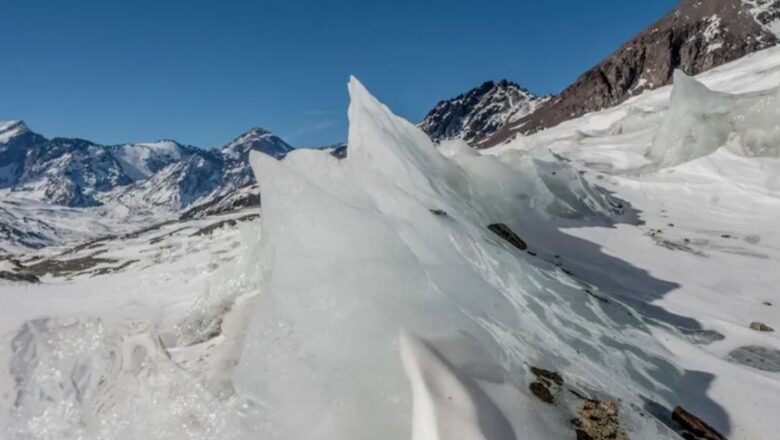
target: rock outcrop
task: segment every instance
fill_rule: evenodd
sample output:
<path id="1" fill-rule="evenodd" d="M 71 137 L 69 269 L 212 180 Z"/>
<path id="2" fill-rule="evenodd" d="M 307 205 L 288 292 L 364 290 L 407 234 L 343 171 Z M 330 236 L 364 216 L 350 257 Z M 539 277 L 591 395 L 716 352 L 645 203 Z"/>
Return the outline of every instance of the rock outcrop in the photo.
<path id="1" fill-rule="evenodd" d="M 511 122 L 523 117 L 532 112 L 546 99 L 535 96 L 517 84 L 504 80 L 496 82 L 489 81 L 455 98 L 439 102 L 427 115 L 420 126 L 435 142 L 458 138 L 476 144 L 488 138 Z"/>

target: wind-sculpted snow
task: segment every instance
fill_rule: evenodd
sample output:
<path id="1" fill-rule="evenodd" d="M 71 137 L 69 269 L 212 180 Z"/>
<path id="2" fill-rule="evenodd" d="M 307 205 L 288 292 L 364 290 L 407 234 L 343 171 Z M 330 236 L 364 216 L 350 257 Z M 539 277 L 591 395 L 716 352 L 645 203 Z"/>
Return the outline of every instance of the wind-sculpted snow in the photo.
<path id="1" fill-rule="evenodd" d="M 780 118 L 780 88 L 758 93 L 735 95 L 710 90 L 703 84 L 677 70 L 674 75 L 674 82 L 669 109 L 647 154 L 648 158 L 660 167 L 674 166 L 712 153 L 724 146 L 741 155 L 749 157 L 780 157 L 780 127 L 777 123 Z"/>
<path id="2" fill-rule="evenodd" d="M 265 277 L 247 336 L 247 345 L 236 374 L 236 388 L 254 410 L 246 419 L 261 438 L 298 439 L 366 438 L 379 439 L 558 439 L 574 435 L 566 426 L 576 404 L 572 393 L 562 393 L 560 406 L 547 406 L 528 395 L 529 365 L 561 372 L 569 388 L 592 397 L 621 399 L 621 420 L 632 439 L 676 438 L 653 420 L 640 415 L 644 398 L 669 406 L 676 400 L 674 389 L 681 375 L 631 310 L 615 302 L 602 302 L 587 293 L 584 285 L 553 266 L 515 250 L 485 226 L 529 214 L 554 198 L 537 192 L 539 186 L 516 186 L 523 178 L 492 158 L 459 161 L 445 157 L 418 128 L 391 113 L 354 79 L 350 83 L 349 157 L 340 161 L 320 151 L 294 151 L 282 162 L 253 153 L 251 159 L 255 173 L 263 176 L 263 253 L 257 268 Z"/>

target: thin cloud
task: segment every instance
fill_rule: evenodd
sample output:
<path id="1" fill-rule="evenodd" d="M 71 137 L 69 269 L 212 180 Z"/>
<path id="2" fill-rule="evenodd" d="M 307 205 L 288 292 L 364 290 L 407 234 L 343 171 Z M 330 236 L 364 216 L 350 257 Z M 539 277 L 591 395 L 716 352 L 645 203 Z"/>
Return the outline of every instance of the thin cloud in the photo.
<path id="1" fill-rule="evenodd" d="M 330 119 L 321 121 L 305 126 L 299 128 L 295 130 L 284 135 L 284 138 L 289 142 L 294 144 L 297 140 L 306 135 L 323 131 L 337 124 L 338 120 L 336 119 Z"/>

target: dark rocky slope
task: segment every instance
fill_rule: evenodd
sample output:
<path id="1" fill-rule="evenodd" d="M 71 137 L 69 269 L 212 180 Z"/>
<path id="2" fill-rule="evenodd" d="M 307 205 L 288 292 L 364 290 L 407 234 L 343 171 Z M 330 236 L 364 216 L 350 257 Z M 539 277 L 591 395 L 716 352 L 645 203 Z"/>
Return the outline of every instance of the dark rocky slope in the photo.
<path id="1" fill-rule="evenodd" d="M 455 98 L 439 102 L 434 109 L 430 111 L 423 121 L 419 126 L 436 142 L 448 139 L 461 138 L 468 142 L 477 143 L 495 133 L 506 125 L 534 111 L 540 103 L 544 102 L 544 98 L 537 97 L 518 85 L 506 80 L 502 80 L 497 82 L 489 81 Z"/>
<path id="2" fill-rule="evenodd" d="M 691 76 L 778 43 L 778 37 L 771 31 L 780 29 L 780 0 L 683 0 L 675 9 L 630 40 L 600 63 L 583 74 L 571 85 L 557 95 L 541 103 L 526 114 L 505 119 L 506 123 L 496 129 L 496 125 L 472 123 L 463 125 L 462 120 L 471 120 L 473 114 L 480 114 L 484 85 L 450 101 L 439 103 L 421 125 L 435 141 L 460 136 L 479 149 L 504 142 L 519 133 L 526 134 L 538 131 L 590 112 L 613 106 L 640 92 L 669 84 L 675 69 L 681 69 Z"/>

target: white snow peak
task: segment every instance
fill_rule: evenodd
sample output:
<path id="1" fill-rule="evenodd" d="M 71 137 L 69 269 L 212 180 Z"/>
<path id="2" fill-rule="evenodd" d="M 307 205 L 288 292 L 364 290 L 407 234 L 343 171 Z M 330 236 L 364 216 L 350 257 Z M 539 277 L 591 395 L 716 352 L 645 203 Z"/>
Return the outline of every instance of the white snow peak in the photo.
<path id="1" fill-rule="evenodd" d="M 4 122 L 0 122 L 0 144 L 6 143 L 11 139 L 15 137 L 25 133 L 29 131 L 29 130 L 23 121 L 6 121 Z"/>

